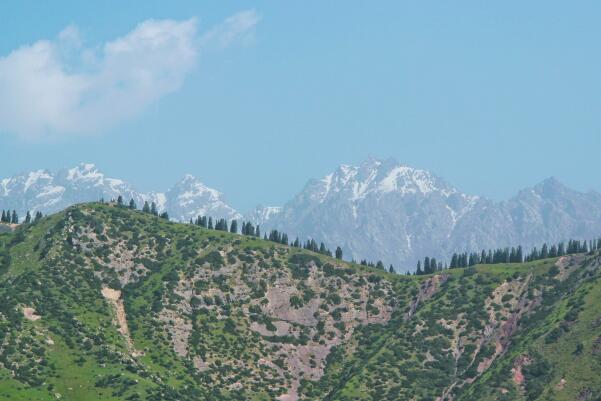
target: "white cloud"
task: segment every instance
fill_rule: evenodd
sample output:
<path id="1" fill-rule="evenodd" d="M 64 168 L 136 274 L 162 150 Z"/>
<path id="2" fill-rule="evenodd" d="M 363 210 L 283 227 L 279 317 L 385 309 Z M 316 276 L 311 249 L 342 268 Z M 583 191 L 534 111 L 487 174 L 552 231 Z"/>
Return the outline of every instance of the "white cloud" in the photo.
<path id="1" fill-rule="evenodd" d="M 230 45 L 232 42 L 241 38 L 247 41 L 252 39 L 252 35 L 249 35 L 254 27 L 259 21 L 259 17 L 256 12 L 252 10 L 240 12 L 226 19 L 223 23 L 204 34 L 201 41 L 204 45 L 213 44 L 219 47 L 224 48 Z"/>
<path id="2" fill-rule="evenodd" d="M 0 58 L 0 133 L 12 133 L 26 139 L 33 139 L 100 132 L 122 121 L 132 118 L 161 97 L 180 88 L 186 76 L 195 68 L 201 47 L 213 44 L 224 48 L 236 40 L 246 38 L 258 21 L 255 11 L 245 11 L 230 17 L 202 37 L 198 36 L 196 18 L 184 21 L 164 20 L 148 20 L 141 23 L 126 35 L 106 43 L 98 48 L 84 48 L 77 27 L 68 26 L 53 40 L 41 40 L 31 45 L 23 46 Z"/>

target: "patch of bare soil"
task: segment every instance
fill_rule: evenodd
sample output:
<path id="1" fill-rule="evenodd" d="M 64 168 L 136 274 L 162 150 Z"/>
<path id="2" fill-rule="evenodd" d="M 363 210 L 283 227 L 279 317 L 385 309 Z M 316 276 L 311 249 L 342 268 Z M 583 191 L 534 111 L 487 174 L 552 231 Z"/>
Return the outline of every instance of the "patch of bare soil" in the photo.
<path id="1" fill-rule="evenodd" d="M 30 307 L 24 307 L 23 310 L 23 314 L 25 318 L 31 321 L 36 321 L 40 319 L 42 317 L 40 316 L 35 314 L 35 309 Z"/>
<path id="2" fill-rule="evenodd" d="M 559 270 L 559 272 L 555 278 L 561 281 L 565 280 L 571 271 L 570 267 L 578 265 L 582 263 L 585 257 L 581 255 L 566 255 L 568 256 L 563 256 L 558 259 L 555 265 Z"/>
<path id="3" fill-rule="evenodd" d="M 522 387 L 525 382 L 525 378 L 522 372 L 522 368 L 529 365 L 532 361 L 528 355 L 523 355 L 515 359 L 513 368 L 511 369 L 513 376 L 513 380 L 516 385 Z"/>
<path id="4" fill-rule="evenodd" d="M 111 306 L 115 314 L 116 319 L 120 334 L 123 336 L 128 350 L 132 356 L 137 356 L 142 355 L 142 352 L 135 350 L 134 345 L 129 332 L 126 315 L 122 299 L 121 298 L 121 291 L 105 287 L 101 291 L 103 296 Z"/>

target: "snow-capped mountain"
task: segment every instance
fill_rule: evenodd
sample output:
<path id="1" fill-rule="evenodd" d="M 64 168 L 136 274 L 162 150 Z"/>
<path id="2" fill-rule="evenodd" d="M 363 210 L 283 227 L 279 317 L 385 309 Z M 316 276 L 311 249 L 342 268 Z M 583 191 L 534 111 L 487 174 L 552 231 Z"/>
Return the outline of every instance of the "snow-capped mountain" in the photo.
<path id="1" fill-rule="evenodd" d="M 185 221 L 199 214 L 228 219 L 239 218 L 240 214 L 226 204 L 221 193 L 206 186 L 193 176 L 187 175 L 167 192 L 155 192 L 145 193 L 139 192 L 130 184 L 122 180 L 108 177 L 97 169 L 93 164 L 83 163 L 78 166 L 53 173 L 47 170 L 38 170 L 0 180 L 0 209 L 15 209 L 22 216 L 28 211 L 40 211 L 45 214 L 57 211 L 76 203 L 94 201 L 104 198 L 105 200 L 116 199 L 120 194 L 127 203 L 132 197 L 140 208 L 145 201 L 155 202 L 159 211 L 167 210 L 172 218 Z"/>
<path id="2" fill-rule="evenodd" d="M 517 245 L 532 246 L 573 238 L 592 238 L 601 234 L 601 195 L 595 192 L 581 193 L 570 190 L 554 179 L 547 180 L 533 188 L 521 191 L 516 197 L 504 202 L 494 202 L 487 199 L 462 193 L 439 177 L 425 170 L 415 169 L 392 160 L 385 161 L 370 159 L 359 166 L 341 166 L 335 171 L 318 180 L 311 180 L 300 193 L 274 214 L 257 209 L 249 217 L 262 224 L 264 230 L 274 228 L 287 232 L 290 236 L 311 237 L 324 242 L 331 248 L 340 245 L 346 258 L 380 260 L 403 269 L 412 269 L 417 260 L 427 255 L 443 259 L 457 251 L 472 251 L 486 248 Z"/>
<path id="3" fill-rule="evenodd" d="M 226 204 L 222 193 L 205 185 L 199 180 L 193 176 L 188 174 L 164 195 L 165 202 L 164 209 L 168 210 L 170 215 L 182 221 L 187 221 L 191 218 L 201 215 L 230 219 L 238 219 L 242 217 L 237 211 L 227 204 Z"/>

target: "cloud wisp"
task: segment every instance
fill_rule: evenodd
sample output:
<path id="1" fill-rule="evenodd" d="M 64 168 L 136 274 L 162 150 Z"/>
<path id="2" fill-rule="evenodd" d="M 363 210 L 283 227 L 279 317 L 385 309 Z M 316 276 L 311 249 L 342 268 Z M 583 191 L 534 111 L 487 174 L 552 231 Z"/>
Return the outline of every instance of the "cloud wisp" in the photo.
<path id="1" fill-rule="evenodd" d="M 166 95 L 179 89 L 187 76 L 196 66 L 201 49 L 206 46 L 226 47 L 238 40 L 246 40 L 259 20 L 254 11 L 244 11 L 230 17 L 203 35 L 199 35 L 196 18 L 183 21 L 167 20 L 148 20 L 139 24 L 130 32 L 97 48 L 84 48 L 77 28 L 69 25 L 53 40 L 41 40 L 13 51 L 4 57 L 0 57 L 0 134 L 14 134 L 24 139 L 33 140 L 59 137 L 69 135 L 83 135 L 101 132 L 123 121 L 133 118 L 150 105 Z"/>

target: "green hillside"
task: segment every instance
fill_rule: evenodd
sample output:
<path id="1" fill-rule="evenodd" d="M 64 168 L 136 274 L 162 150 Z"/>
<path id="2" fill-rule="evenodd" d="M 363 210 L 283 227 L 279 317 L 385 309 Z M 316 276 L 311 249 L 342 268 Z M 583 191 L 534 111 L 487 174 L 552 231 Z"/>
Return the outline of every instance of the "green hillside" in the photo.
<path id="1" fill-rule="evenodd" d="M 299 400 L 601 400 L 601 260 L 599 254 L 575 255 L 523 264 L 487 265 L 446 271 L 436 276 L 399 276 L 259 239 L 172 222 L 141 212 L 104 204 L 84 204 L 0 235 L 0 400 Z"/>

